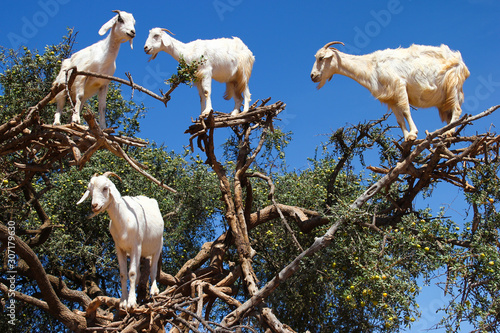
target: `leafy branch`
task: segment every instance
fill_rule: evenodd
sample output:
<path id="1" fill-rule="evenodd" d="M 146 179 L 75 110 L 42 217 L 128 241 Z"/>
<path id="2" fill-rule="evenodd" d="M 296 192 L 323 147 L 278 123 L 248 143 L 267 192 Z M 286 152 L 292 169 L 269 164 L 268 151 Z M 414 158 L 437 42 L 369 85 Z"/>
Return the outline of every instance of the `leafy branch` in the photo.
<path id="1" fill-rule="evenodd" d="M 206 60 L 202 55 L 200 60 L 196 60 L 188 64 L 182 56 L 181 56 L 179 60 L 179 64 L 177 68 L 177 73 L 172 75 L 169 79 L 168 78 L 165 82 L 170 85 L 170 89 L 165 94 L 160 90 L 165 99 L 165 106 L 170 99 L 170 95 L 176 87 L 177 88 L 181 84 L 185 84 L 191 87 L 194 83 L 200 79 L 198 74 L 198 70 L 199 66 L 203 64 Z"/>

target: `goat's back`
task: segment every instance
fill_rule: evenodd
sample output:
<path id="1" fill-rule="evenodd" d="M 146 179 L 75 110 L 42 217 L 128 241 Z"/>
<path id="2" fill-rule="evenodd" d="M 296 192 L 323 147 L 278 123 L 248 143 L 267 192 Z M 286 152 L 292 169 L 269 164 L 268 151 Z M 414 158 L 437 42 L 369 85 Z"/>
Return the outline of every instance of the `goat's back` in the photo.
<path id="1" fill-rule="evenodd" d="M 463 96 L 462 87 L 465 80 L 469 75 L 469 71 L 463 61 L 460 52 L 451 50 L 447 45 L 436 46 L 413 45 L 408 48 L 388 49 L 372 53 L 373 63 L 380 82 L 390 88 L 385 91 L 398 91 L 393 85 L 404 81 L 410 104 L 415 106 L 424 108 L 436 106 L 441 110 L 450 110 L 454 104 L 463 102 Z M 395 98 L 389 94 L 387 100 L 391 100 Z"/>
<path id="2" fill-rule="evenodd" d="M 239 37 L 233 37 L 231 38 L 220 38 L 207 40 L 201 39 L 195 40 L 186 44 L 191 47 L 191 48 L 196 55 L 202 55 L 207 56 L 214 57 L 218 56 L 222 58 L 226 55 L 233 56 L 237 54 L 244 53 L 252 55 L 252 53 Z M 193 60 L 199 60 L 198 58 Z"/>
<path id="3" fill-rule="evenodd" d="M 238 73 L 238 69 L 242 68 L 241 72 L 245 73 L 245 76 L 249 78 L 248 72 L 251 72 L 254 60 L 254 56 L 247 46 L 237 37 L 231 38 L 223 38 L 208 40 L 196 40 L 187 44 L 192 47 L 192 53 L 188 55 L 183 55 L 188 62 L 200 60 L 200 56 L 203 56 L 206 65 L 211 67 L 212 73 L 212 78 L 220 82 L 227 82 L 232 80 Z"/>
<path id="4" fill-rule="evenodd" d="M 113 75 L 116 69 L 115 58 L 117 57 L 111 56 L 106 57 L 103 48 L 105 47 L 104 40 L 98 42 L 73 54 L 70 58 L 65 59 L 62 61 L 61 68 L 53 84 L 53 85 L 66 83 L 66 73 L 70 68 L 75 67 L 79 71 L 85 71 L 108 75 Z M 84 95 L 81 100 L 84 101 L 96 94 L 101 87 L 108 84 L 110 80 L 108 80 L 80 75 L 75 78 L 73 83 L 73 87 L 83 87 Z M 66 91 L 62 90 L 54 99 L 66 98 Z M 75 89 L 70 89 L 72 99 L 75 100 Z M 102 52 L 102 56 L 97 55 Z"/>

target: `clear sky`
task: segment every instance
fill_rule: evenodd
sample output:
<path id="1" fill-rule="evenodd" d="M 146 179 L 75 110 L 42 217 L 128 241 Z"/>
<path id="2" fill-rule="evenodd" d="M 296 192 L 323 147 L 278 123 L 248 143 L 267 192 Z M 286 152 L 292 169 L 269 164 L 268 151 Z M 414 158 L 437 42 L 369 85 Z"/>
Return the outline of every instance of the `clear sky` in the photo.
<path id="1" fill-rule="evenodd" d="M 25 45 L 30 48 L 43 49 L 45 45 L 58 43 L 68 27 L 74 27 L 78 33 L 76 51 L 101 39 L 97 32 L 102 25 L 113 16 L 110 10 L 119 9 L 133 13 L 137 23 L 133 49 L 123 43 L 117 60 L 116 76 L 125 78 L 124 72 L 131 72 L 135 82 L 153 91 L 168 89 L 163 82 L 176 71 L 177 62 L 166 53 L 160 53 L 155 60 L 148 62 L 149 56 L 142 50 L 150 28 L 157 27 L 169 28 L 180 41 L 237 36 L 251 49 L 256 58 L 250 84 L 253 101 L 270 97 L 272 102 L 282 100 L 287 104 L 286 111 L 281 115 L 283 131 L 293 131 L 293 140 L 287 151 L 287 162 L 291 168 L 301 169 L 308 166 L 307 158 L 314 156 L 314 149 L 326 139 L 325 135 L 342 126 L 381 117 L 388 109 L 372 97 L 368 90 L 349 78 L 336 76 L 319 91 L 309 77 L 316 51 L 329 41 L 343 41 L 347 46 L 337 46 L 341 51 L 357 54 L 369 53 L 379 49 L 405 47 L 415 44 L 435 45 L 446 44 L 452 49 L 460 51 L 471 75 L 464 85 L 465 101 L 462 107 L 464 113 L 476 114 L 500 102 L 500 23 L 500 0 L 458 0 L 450 1 L 422 0 L 284 1 L 240 0 L 170 1 L 111 1 L 42 0 L 38 1 L 5 1 L 0 12 L 0 45 L 13 48 Z M 145 103 L 149 111 L 142 123 L 140 136 L 167 146 L 168 150 L 182 151 L 190 137 L 183 132 L 200 112 L 199 100 L 196 88 L 181 86 L 174 92 L 167 108 L 152 98 L 136 92 L 133 100 Z M 413 111 L 413 118 L 423 138 L 425 130 L 434 131 L 442 126 L 436 108 Z M 412 331 L 418 331 L 435 323 L 434 306 L 442 301 L 438 293 L 431 292 L 420 300 L 423 314 L 421 324 L 417 323 Z M 217 111 L 228 112 L 232 110 L 233 102 L 223 100 L 224 84 L 213 82 L 212 104 Z M 498 122 L 500 116 L 497 112 L 486 120 L 477 122 L 472 130 L 482 133 Z M 130 98 L 130 89 L 123 87 L 124 97 Z M 388 121 L 396 125 L 395 117 L 391 116 Z M 398 128 L 394 133 L 398 138 L 402 134 Z M 367 161 L 369 165 L 379 161 Z"/>

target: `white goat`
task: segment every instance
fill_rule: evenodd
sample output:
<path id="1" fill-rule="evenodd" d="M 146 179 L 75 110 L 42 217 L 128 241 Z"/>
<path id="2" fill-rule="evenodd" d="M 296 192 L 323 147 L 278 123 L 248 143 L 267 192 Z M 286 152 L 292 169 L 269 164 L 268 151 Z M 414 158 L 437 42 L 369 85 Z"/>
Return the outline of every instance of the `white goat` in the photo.
<path id="1" fill-rule="evenodd" d="M 413 45 L 408 48 L 389 49 L 377 51 L 373 53 L 359 56 L 342 53 L 330 45 L 344 43 L 338 42 L 330 42 L 318 50 L 315 56 L 316 60 L 311 71 L 311 78 L 313 82 L 319 82 L 318 90 L 335 74 L 341 74 L 353 79 L 368 89 L 376 99 L 388 105 L 395 115 L 398 123 L 403 132 L 405 141 L 416 140 L 418 132 L 410 113 L 410 106 L 426 108 L 434 106 L 438 108 L 441 120 L 449 123 L 458 119 L 461 113 L 461 105 L 464 99 L 463 90 L 463 83 L 470 74 L 462 59 L 460 52 L 451 50 L 445 44 L 438 47 L 417 45 Z M 444 135 L 451 136 L 455 129 L 451 129 Z M 410 131 L 406 129 L 405 118 L 409 125 Z"/>
<path id="2" fill-rule="evenodd" d="M 82 203 L 90 194 L 92 198 L 92 217 L 106 210 L 111 218 L 109 229 L 115 243 L 120 271 L 120 277 L 122 292 L 120 306 L 124 308 L 131 308 L 136 306 L 136 296 L 135 291 L 140 272 L 139 267 L 141 257 L 150 258 L 150 273 L 151 283 L 150 294 L 155 295 L 160 293 L 156 283 L 157 267 L 158 261 L 162 250 L 164 222 L 156 200 L 143 196 L 132 197 L 128 196 L 122 197 L 113 183 L 107 177 L 111 175 L 121 180 L 117 175 L 111 172 L 107 172 L 100 176 L 96 174 L 90 180 L 87 190 L 77 204 Z M 130 283 L 130 294 L 127 290 L 127 255 L 130 255 L 130 268 L 128 272 L 128 276 Z"/>
<path id="3" fill-rule="evenodd" d="M 53 85 L 66 83 L 66 74 L 69 69 L 76 66 L 77 70 L 95 72 L 100 74 L 113 75 L 116 69 L 116 65 L 115 61 L 117 57 L 121 43 L 128 41 L 133 49 L 133 39 L 135 36 L 135 20 L 132 14 L 123 11 L 113 10 L 117 15 L 111 19 L 100 28 L 99 33 L 102 37 L 110 28 L 111 30 L 110 34 L 104 39 L 75 53 L 70 58 L 63 60 L 61 69 Z M 70 91 L 71 99 L 75 102 L 72 117 L 72 122 L 80 123 L 80 113 L 84 103 L 91 97 L 98 93 L 99 123 L 102 128 L 106 128 L 105 117 L 106 97 L 108 90 L 109 80 L 80 75 L 76 77 Z M 54 125 L 60 125 L 61 112 L 65 104 L 67 95 L 64 89 L 54 99 L 57 103 L 57 109 L 54 119 Z"/>
<path id="4" fill-rule="evenodd" d="M 211 95 L 211 78 L 219 82 L 226 83 L 225 99 L 234 98 L 235 104 L 234 109 L 231 114 L 236 115 L 240 112 L 240 108 L 244 100 L 243 112 L 248 111 L 250 98 L 251 97 L 248 85 L 255 59 L 252 53 L 244 43 L 238 37 L 207 40 L 197 40 L 187 43 L 183 43 L 169 36 L 167 32 L 172 33 L 166 29 L 156 28 L 150 30 L 149 35 L 144 47 L 146 53 L 152 55 L 150 60 L 155 59 L 159 51 L 165 51 L 178 61 L 182 57 L 188 64 L 194 61 L 199 61 L 203 56 L 203 61 L 198 68 L 196 84 L 200 97 L 202 115 L 207 115 L 212 110 Z"/>

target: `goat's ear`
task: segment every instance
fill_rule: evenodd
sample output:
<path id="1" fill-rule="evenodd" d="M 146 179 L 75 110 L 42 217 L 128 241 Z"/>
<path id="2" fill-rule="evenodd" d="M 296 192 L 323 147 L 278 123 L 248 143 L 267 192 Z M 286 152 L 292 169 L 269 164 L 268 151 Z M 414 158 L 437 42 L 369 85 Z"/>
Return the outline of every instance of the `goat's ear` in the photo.
<path id="1" fill-rule="evenodd" d="M 121 195 L 120 193 L 117 189 L 115 185 L 114 187 L 114 183 L 112 187 L 111 185 L 109 188 L 109 193 L 114 199 L 115 200 L 119 199 L 120 197 L 121 199 Z"/>
<path id="2" fill-rule="evenodd" d="M 164 46 L 169 46 L 171 44 L 171 40 L 167 33 L 166 32 L 162 34 L 161 33 L 162 42 Z"/>
<path id="3" fill-rule="evenodd" d="M 118 15 L 117 15 L 111 19 L 103 25 L 100 29 L 98 33 L 102 36 L 102 35 L 106 34 L 107 31 L 114 25 L 118 18 Z"/>
<path id="4" fill-rule="evenodd" d="M 90 193 L 90 192 L 91 191 L 87 190 L 82 197 L 77 203 L 77 205 L 81 204 L 84 200 L 86 200 Z"/>

